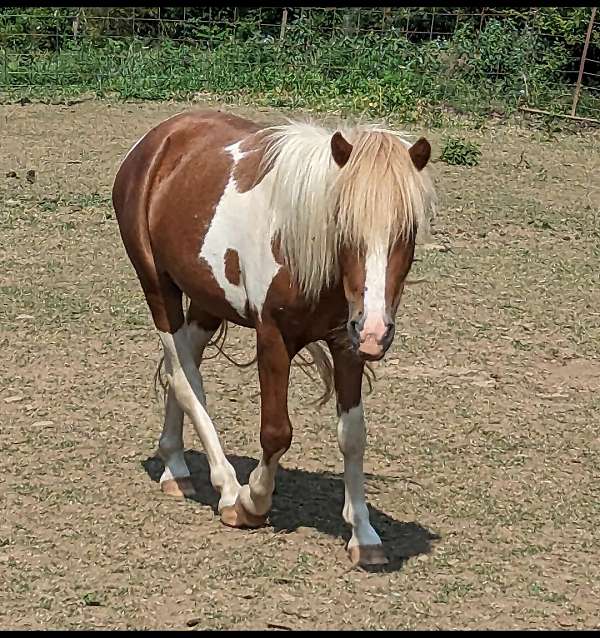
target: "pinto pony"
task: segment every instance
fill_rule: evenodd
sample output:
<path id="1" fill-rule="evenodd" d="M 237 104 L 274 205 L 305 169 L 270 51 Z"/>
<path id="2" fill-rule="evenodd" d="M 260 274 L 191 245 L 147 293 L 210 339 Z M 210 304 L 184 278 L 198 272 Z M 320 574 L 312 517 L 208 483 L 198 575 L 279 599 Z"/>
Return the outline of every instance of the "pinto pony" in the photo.
<path id="1" fill-rule="evenodd" d="M 380 538 L 370 523 L 364 489 L 363 459 L 366 437 L 361 388 L 365 362 L 381 359 L 393 341 L 395 316 L 414 255 L 417 229 L 433 205 L 434 193 L 425 168 L 432 149 L 423 137 L 412 146 L 395 132 L 373 126 L 354 126 L 334 132 L 313 124 L 294 122 L 267 128 L 228 113 L 210 110 L 175 115 L 150 131 L 129 151 L 118 171 L 113 188 L 113 203 L 125 249 L 136 271 L 161 340 L 168 388 L 159 452 L 166 466 L 159 482 L 164 493 L 179 497 L 195 494 L 184 456 L 182 430 L 184 413 L 191 420 L 207 454 L 212 485 L 220 494 L 218 509 L 223 523 L 237 528 L 262 526 L 271 507 L 277 464 L 292 442 L 292 432 L 287 405 L 291 360 L 306 346 L 315 353 L 318 341 L 325 341 L 330 352 L 339 421 L 337 434 L 344 461 L 345 501 L 342 515 L 353 531 L 347 547 L 352 562 L 370 566 L 387 562 Z M 200 368 L 204 349 L 224 321 L 255 329 L 261 397 L 261 460 L 242 487 L 224 453 L 207 409 Z M 183 294 L 191 300 L 184 313 Z"/>

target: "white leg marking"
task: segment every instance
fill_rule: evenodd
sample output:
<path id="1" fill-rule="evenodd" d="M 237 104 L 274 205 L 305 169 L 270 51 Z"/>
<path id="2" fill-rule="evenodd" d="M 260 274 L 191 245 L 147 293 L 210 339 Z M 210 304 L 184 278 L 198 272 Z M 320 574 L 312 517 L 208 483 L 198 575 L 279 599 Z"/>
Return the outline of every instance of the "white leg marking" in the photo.
<path id="1" fill-rule="evenodd" d="M 369 515 L 365 499 L 364 486 L 363 459 L 366 441 L 366 433 L 363 408 L 361 404 L 341 414 L 337 432 L 339 445 L 344 457 L 345 504 L 343 510 L 343 516 L 345 521 L 352 526 L 352 536 L 348 544 L 348 548 L 355 546 L 381 545 L 381 539 L 371 525 L 369 519 Z"/>
<path id="2" fill-rule="evenodd" d="M 262 457 L 257 467 L 250 473 L 248 484 L 241 487 L 239 495 L 240 501 L 244 508 L 249 512 L 256 515 L 264 515 L 271 509 L 272 497 L 275 485 L 275 477 L 279 460 L 286 450 L 282 450 L 273 455 L 267 464 Z"/>
<path id="3" fill-rule="evenodd" d="M 200 327 L 196 322 L 192 321 L 187 325 L 187 334 L 196 367 L 200 366 L 205 348 L 214 334 L 215 331 L 208 331 Z M 204 407 L 206 410 L 206 397 L 204 392 L 202 376 L 200 373 L 200 383 L 202 390 L 202 396 L 201 400 Z"/>
<path id="4" fill-rule="evenodd" d="M 160 455 L 165 464 L 165 468 L 160 480 L 161 483 L 176 478 L 190 477 L 190 473 L 184 458 L 183 443 L 183 411 L 177 403 L 173 389 L 169 388 L 167 395 L 164 424 L 162 433 L 159 442 L 159 449 Z"/>
<path id="5" fill-rule="evenodd" d="M 160 480 L 161 483 L 172 479 L 189 477 L 190 473 L 184 458 L 183 439 L 183 423 L 184 413 L 178 403 L 173 389 L 169 388 L 166 401 L 164 426 L 159 442 L 159 452 L 165 464 L 165 468 Z M 198 326 L 194 321 L 187 325 L 188 338 L 196 366 L 200 365 L 204 348 L 214 333 L 213 331 L 207 331 Z M 201 377 L 200 384 L 202 389 L 201 402 L 206 410 L 206 404 Z"/>
<path id="6" fill-rule="evenodd" d="M 188 327 L 185 323 L 175 334 L 159 332 L 165 355 L 165 367 L 168 380 L 178 404 L 188 416 L 192 422 L 201 440 L 207 455 L 210 468 L 211 484 L 220 492 L 219 511 L 224 507 L 234 504 L 240 488 L 234 469 L 226 458 L 219 441 L 217 433 L 204 405 L 205 400 L 200 373 L 195 363 L 188 331 Z"/>

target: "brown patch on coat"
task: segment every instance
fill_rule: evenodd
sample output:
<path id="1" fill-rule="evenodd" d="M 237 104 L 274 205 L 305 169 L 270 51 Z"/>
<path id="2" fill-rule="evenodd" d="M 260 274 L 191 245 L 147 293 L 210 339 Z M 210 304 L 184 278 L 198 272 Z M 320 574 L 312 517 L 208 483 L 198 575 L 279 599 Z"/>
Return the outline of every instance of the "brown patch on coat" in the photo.
<path id="1" fill-rule="evenodd" d="M 225 276 L 230 283 L 237 286 L 240 284 L 241 277 L 241 273 L 239 256 L 236 250 L 229 248 L 226 252 L 224 257 L 225 267 Z"/>

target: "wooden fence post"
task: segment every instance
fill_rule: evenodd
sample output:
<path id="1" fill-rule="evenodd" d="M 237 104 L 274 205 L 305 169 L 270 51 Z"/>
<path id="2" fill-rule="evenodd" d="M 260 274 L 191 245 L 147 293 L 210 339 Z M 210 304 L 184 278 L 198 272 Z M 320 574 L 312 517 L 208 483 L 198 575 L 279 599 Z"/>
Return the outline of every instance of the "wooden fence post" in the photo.
<path id="1" fill-rule="evenodd" d="M 282 14 L 281 22 L 280 37 L 280 42 L 283 42 L 285 35 L 288 17 L 288 10 L 284 7 Z"/>
<path id="2" fill-rule="evenodd" d="M 383 9 L 382 24 L 382 31 L 384 30 L 386 26 L 390 19 L 391 12 L 391 8 L 389 7 L 384 7 Z"/>
<path id="3" fill-rule="evenodd" d="M 579 71 L 574 94 L 571 112 L 571 116 L 575 116 L 579 99 L 582 81 L 588 49 L 595 18 L 597 7 L 593 7 L 592 11 L 582 52 Z"/>

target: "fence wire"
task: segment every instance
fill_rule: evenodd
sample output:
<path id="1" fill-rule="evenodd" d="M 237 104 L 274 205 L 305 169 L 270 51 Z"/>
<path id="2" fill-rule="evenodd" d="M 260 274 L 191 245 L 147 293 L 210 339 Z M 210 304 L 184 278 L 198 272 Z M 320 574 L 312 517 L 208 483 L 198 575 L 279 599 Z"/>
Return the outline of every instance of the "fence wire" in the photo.
<path id="1" fill-rule="evenodd" d="M 103 8 L 18 8 L 0 8 L 0 90 L 25 92 L 42 86 L 66 93 L 83 84 L 95 91 L 110 86 L 139 74 L 143 59 L 143 84 L 149 95 L 169 77 L 179 74 L 181 65 L 192 64 L 197 72 L 197 91 L 211 93 L 242 87 L 244 74 L 259 87 L 269 85 L 269 75 L 286 72 L 283 91 L 319 90 L 318 84 L 330 79 L 343 87 L 342 77 L 362 73 L 375 83 L 390 73 L 378 68 L 377 50 L 381 45 L 381 64 L 398 53 L 397 79 L 411 75 L 410 89 L 417 99 L 454 102 L 483 76 L 489 85 L 509 86 L 519 105 L 577 117 L 600 119 L 600 21 L 594 8 L 535 8 L 519 9 L 471 8 L 243 8 L 239 7 Z M 382 94 L 381 109 L 395 107 Z M 312 73 L 315 82 L 306 84 Z M 183 88 L 191 88 L 191 79 Z"/>

